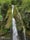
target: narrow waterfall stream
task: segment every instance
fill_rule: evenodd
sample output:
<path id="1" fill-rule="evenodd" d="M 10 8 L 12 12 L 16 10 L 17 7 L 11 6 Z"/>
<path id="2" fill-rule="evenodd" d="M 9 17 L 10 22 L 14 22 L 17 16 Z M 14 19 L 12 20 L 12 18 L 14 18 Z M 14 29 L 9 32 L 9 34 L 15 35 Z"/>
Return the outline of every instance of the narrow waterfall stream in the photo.
<path id="1" fill-rule="evenodd" d="M 13 40 L 18 40 L 18 34 L 16 26 L 16 22 L 14 18 L 12 19 L 13 27 Z"/>
<path id="2" fill-rule="evenodd" d="M 26 40 L 26 32 L 25 32 L 26 30 L 23 25 L 23 28 L 24 40 Z"/>
<path id="3" fill-rule="evenodd" d="M 16 22 L 14 17 L 12 17 L 12 26 L 13 34 L 12 38 L 13 36 L 13 40 L 18 40 L 18 34 L 16 26 Z M 12 16 L 13 16 L 14 5 L 12 5 Z"/>

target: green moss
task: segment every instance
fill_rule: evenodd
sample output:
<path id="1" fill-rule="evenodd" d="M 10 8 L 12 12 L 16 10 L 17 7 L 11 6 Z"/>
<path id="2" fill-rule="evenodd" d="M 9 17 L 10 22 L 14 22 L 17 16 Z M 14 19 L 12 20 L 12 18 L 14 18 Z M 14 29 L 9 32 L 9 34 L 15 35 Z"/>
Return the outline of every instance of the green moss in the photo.
<path id="1" fill-rule="evenodd" d="M 0 15 L 0 22 L 2 19 L 2 15 Z"/>

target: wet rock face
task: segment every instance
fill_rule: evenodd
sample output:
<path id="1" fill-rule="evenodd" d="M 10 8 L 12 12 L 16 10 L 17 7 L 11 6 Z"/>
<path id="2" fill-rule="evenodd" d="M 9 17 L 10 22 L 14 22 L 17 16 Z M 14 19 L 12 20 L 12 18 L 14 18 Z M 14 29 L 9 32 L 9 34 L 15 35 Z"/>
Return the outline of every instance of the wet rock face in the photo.
<path id="1" fill-rule="evenodd" d="M 11 14 L 11 8 L 8 5 L 7 3 L 4 3 L 3 5 L 1 5 L 3 7 L 1 8 L 1 13 L 3 17 L 3 21 L 2 22 L 0 21 L 0 35 L 2 35 L 3 36 L 4 35 L 4 36 L 6 35 L 6 38 L 1 40 L 11 40 L 11 32 L 10 32 L 11 30 L 10 29 L 11 29 L 11 24 L 13 23 L 11 21 L 12 21 L 12 14 Z M 9 32 L 5 31 L 8 30 Z M 8 37 L 8 39 L 6 39 Z M 6 34 L 4 35 L 4 34 Z M 2 30 L 1 30 L 2 29 Z M 7 32 L 7 33 L 6 32 Z M 10 37 L 10 38 L 9 37 Z M 0 38 L 1 39 L 1 38 Z"/>
<path id="2" fill-rule="evenodd" d="M 20 17 L 17 12 L 16 8 L 14 8 L 14 14 L 13 15 L 16 21 L 16 26 L 18 30 L 21 30 L 22 29 L 21 24 Z"/>
<path id="3" fill-rule="evenodd" d="M 1 8 L 1 12 L 3 19 L 2 26 L 5 26 L 6 24 L 6 28 L 8 25 L 8 29 L 10 27 L 12 22 L 11 23 L 12 19 L 12 15 L 11 10 L 11 4 L 10 7 L 8 3 L 3 3 L 5 4 L 1 5 L 2 7 Z"/>

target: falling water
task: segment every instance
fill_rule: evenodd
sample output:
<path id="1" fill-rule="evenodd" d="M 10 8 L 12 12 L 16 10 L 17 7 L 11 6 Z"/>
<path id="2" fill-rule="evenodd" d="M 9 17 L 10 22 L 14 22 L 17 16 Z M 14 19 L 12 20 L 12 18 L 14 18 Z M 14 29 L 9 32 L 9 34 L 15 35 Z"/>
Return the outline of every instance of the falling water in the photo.
<path id="1" fill-rule="evenodd" d="M 16 23 L 14 18 L 12 19 L 13 27 L 13 40 L 18 40 L 18 33 L 16 27 Z"/>
<path id="2" fill-rule="evenodd" d="M 12 24 L 13 28 L 12 26 L 13 34 L 13 40 L 18 40 L 18 34 L 16 26 L 16 22 L 14 17 L 12 17 Z M 13 16 L 14 5 L 12 5 L 12 14 Z"/>
<path id="3" fill-rule="evenodd" d="M 26 30 L 23 25 L 23 28 L 24 40 L 26 40 L 26 34 L 25 30 Z"/>

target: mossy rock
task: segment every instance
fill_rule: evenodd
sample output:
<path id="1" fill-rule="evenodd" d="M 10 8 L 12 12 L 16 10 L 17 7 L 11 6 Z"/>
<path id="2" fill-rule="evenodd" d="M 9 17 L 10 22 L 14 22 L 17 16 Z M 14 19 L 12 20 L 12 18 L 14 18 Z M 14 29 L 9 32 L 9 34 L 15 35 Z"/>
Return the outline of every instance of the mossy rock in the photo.
<path id="1" fill-rule="evenodd" d="M 6 30 L 6 28 L 9 29 L 11 27 L 12 23 L 12 14 L 11 10 L 12 12 L 11 5 L 7 4 L 9 3 L 4 3 L 1 9 L 2 12 L 1 13 L 3 17 L 3 19 L 2 23 L 3 21 L 2 25 Z"/>
<path id="2" fill-rule="evenodd" d="M 3 17 L 3 19 L 2 22 L 0 26 L 2 28 L 0 29 L 0 33 L 1 35 L 6 34 L 9 31 L 8 29 L 10 28 L 11 29 L 11 25 L 12 25 L 12 13 L 11 13 L 11 6 L 8 6 L 8 9 L 6 13 L 4 11 L 6 10 L 3 11 L 5 13 L 4 15 L 5 17 L 3 17 L 3 15 L 1 16 L 1 19 Z M 4 6 L 2 6 L 3 8 Z M 0 13 L 3 14 L 3 13 Z M 5 14 L 7 14 L 5 15 Z M 8 4 L 9 5 L 9 4 Z M 2 11 L 1 11 L 2 12 Z M 8 19 L 7 19 L 8 18 Z"/>
<path id="3" fill-rule="evenodd" d="M 17 11 L 15 7 L 14 8 L 14 12 L 13 17 L 15 18 L 16 22 L 16 24 L 17 30 L 21 30 L 22 28 L 21 21 L 20 20 L 20 16 L 19 16 Z"/>

